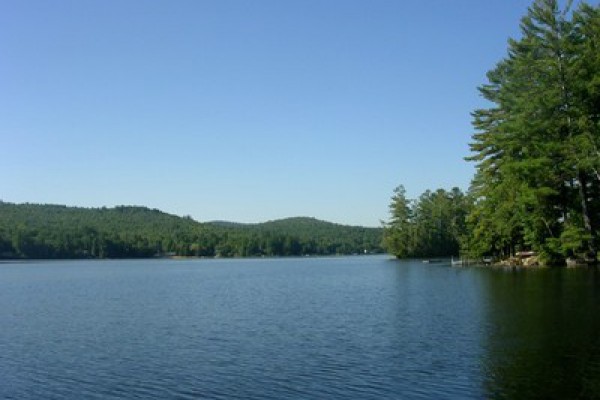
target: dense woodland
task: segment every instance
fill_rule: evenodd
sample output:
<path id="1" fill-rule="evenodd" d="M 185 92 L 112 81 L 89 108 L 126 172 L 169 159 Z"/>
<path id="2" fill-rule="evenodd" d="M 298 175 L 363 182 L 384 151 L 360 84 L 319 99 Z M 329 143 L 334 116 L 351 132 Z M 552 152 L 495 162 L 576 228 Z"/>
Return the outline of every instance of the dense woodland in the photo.
<path id="1" fill-rule="evenodd" d="M 382 252 L 381 243 L 382 229 L 345 226 L 321 221 L 311 218 L 293 218 L 258 224 L 240 224 L 220 222 L 208 223 L 199 223 L 188 217 L 179 217 L 143 207 L 81 208 L 54 205 L 18 204 L 0 202 L 0 258 L 120 258 L 165 256 L 169 255 L 209 257 L 284 256 L 358 254 Z"/>
<path id="2" fill-rule="evenodd" d="M 426 193 L 417 201 L 406 199 L 403 188 L 397 189 L 392 200 L 392 219 L 385 227 L 385 242 L 388 250 L 399 257 L 441 254 L 457 254 L 458 248 L 467 257 L 486 256 L 506 258 L 520 251 L 534 251 L 544 263 L 559 264 L 570 258 L 597 263 L 600 225 L 600 8 L 581 2 L 576 9 L 561 9 L 556 0 L 536 0 L 521 22 L 521 38 L 508 40 L 508 55 L 487 73 L 488 82 L 478 88 L 490 107 L 473 111 L 473 123 L 476 130 L 470 145 L 472 153 L 468 160 L 476 163 L 476 173 L 467 196 L 441 190 Z"/>
<path id="3" fill-rule="evenodd" d="M 466 197 L 460 189 L 454 187 L 450 192 L 439 188 L 436 192 L 426 191 L 416 200 L 407 198 L 404 186 L 399 186 L 394 192 L 390 206 L 390 211 L 392 218 L 385 228 L 384 243 L 385 247 L 398 258 L 450 256 L 459 254 L 461 240 L 466 233 L 466 216 L 468 211 L 469 203 Z"/>

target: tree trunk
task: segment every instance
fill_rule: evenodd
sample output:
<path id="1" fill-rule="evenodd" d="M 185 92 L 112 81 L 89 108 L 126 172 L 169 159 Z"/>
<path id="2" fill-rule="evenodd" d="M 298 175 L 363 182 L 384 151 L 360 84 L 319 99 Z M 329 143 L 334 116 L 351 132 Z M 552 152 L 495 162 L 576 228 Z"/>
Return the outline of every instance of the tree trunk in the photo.
<path id="1" fill-rule="evenodd" d="M 588 256 L 592 264 L 597 264 L 597 255 L 598 251 L 597 246 L 597 236 L 589 212 L 589 206 L 587 186 L 587 179 L 585 175 L 582 171 L 578 171 L 579 188 L 579 192 L 581 203 L 581 209 L 584 228 L 590 236 L 590 240 L 588 242 Z"/>

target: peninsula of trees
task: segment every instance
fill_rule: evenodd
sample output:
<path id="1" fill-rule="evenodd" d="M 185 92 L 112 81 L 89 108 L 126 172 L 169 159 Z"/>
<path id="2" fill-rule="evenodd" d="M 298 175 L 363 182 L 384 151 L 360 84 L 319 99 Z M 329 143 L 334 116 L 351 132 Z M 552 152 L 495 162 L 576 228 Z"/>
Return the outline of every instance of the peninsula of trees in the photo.
<path id="1" fill-rule="evenodd" d="M 257 224 L 241 224 L 225 222 L 200 223 L 188 217 L 179 217 L 156 210 L 142 207 L 83 208 L 54 205 L 18 204 L 0 202 L 0 258 L 121 258 L 167 256 L 229 257 L 290 256 L 382 253 L 381 241 L 382 229 L 339 225 L 310 218 L 292 218 Z"/>
<path id="2" fill-rule="evenodd" d="M 472 153 L 467 159 L 476 163 L 476 173 L 466 197 L 455 191 L 426 192 L 418 201 L 408 200 L 402 187 L 397 189 L 391 203 L 392 218 L 385 228 L 385 242 L 389 251 L 399 257 L 405 257 L 445 253 L 458 254 L 459 248 L 466 257 L 490 256 L 506 258 L 520 251 L 534 251 L 545 264 L 559 264 L 570 258 L 597 264 L 600 226 L 600 7 L 581 2 L 575 10 L 570 8 L 572 1 L 562 10 L 556 0 L 536 0 L 521 21 L 521 38 L 509 40 L 508 55 L 487 73 L 488 82 L 478 89 L 491 106 L 473 111 L 473 122 L 476 132 L 470 145 Z"/>

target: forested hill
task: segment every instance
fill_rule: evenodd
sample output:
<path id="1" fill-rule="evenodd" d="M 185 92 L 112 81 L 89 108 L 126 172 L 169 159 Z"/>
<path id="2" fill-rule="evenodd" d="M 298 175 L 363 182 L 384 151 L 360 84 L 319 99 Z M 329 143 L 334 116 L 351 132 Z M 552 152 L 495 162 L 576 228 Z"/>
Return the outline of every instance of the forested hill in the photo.
<path id="1" fill-rule="evenodd" d="M 122 206 L 111 208 L 85 208 L 57 205 L 17 204 L 0 202 L 0 258 L 113 258 L 146 257 L 172 255 L 185 256 L 222 257 L 325 255 L 381 252 L 382 229 L 347 226 L 335 224 L 310 218 L 292 218 L 257 224 L 243 224 L 224 222 L 200 223 L 189 217 L 174 216 L 155 209 L 142 207 Z"/>

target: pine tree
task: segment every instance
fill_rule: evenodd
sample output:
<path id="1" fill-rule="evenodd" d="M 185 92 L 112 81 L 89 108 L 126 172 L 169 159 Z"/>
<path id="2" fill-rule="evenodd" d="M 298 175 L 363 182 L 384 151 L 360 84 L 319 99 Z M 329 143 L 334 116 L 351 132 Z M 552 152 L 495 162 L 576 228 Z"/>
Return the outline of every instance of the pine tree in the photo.
<path id="1" fill-rule="evenodd" d="M 384 247 L 392 254 L 399 258 L 404 258 L 413 256 L 414 250 L 413 246 L 414 238 L 413 217 L 412 213 L 411 202 L 406 196 L 406 192 L 404 187 L 401 185 L 394 189 L 394 193 L 389 207 L 392 217 L 389 223 L 384 225 Z"/>
<path id="2" fill-rule="evenodd" d="M 597 256 L 597 195 L 600 175 L 594 173 L 598 166 L 598 118 L 597 98 L 598 78 L 598 9 L 583 4 L 577 12 L 570 13 L 570 4 L 561 11 L 556 0 L 536 0 L 521 23 L 522 37 L 518 40 L 510 40 L 508 54 L 488 75 L 488 83 L 480 87 L 480 93 L 494 106 L 473 112 L 475 132 L 471 145 L 472 155 L 469 159 L 478 163 L 472 189 L 476 202 L 470 221 L 474 234 L 472 240 L 479 252 L 506 256 L 521 248 L 533 248 L 551 263 L 584 250 L 589 258 L 595 261 Z"/>
<path id="3" fill-rule="evenodd" d="M 465 221 L 468 208 L 468 202 L 465 196 L 458 188 L 454 188 L 450 191 L 439 189 L 433 192 L 429 190 L 425 191 L 416 201 L 407 199 L 404 187 L 400 186 L 395 189 L 390 206 L 391 220 L 384 227 L 384 243 L 387 250 L 398 258 L 419 257 L 434 257 L 458 255 L 459 251 L 459 241 L 465 237 L 466 231 Z"/>

